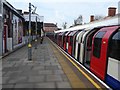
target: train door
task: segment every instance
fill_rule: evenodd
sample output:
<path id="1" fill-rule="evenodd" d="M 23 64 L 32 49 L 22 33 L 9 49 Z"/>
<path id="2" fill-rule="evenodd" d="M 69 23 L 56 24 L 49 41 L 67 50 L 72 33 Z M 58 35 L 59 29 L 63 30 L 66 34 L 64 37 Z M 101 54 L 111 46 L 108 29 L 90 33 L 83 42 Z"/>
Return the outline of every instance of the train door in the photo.
<path id="1" fill-rule="evenodd" d="M 54 40 L 56 44 L 57 42 L 57 33 L 54 34 Z"/>
<path id="2" fill-rule="evenodd" d="M 65 34 L 63 41 L 63 48 L 65 51 L 66 47 L 66 36 Z"/>
<path id="3" fill-rule="evenodd" d="M 59 38 L 59 34 L 58 32 L 56 37 L 57 37 L 56 43 L 58 44 Z"/>
<path id="4" fill-rule="evenodd" d="M 71 54 L 71 52 L 72 46 L 71 48 L 72 45 L 72 41 L 73 43 L 72 39 L 73 40 L 71 35 L 69 35 L 68 40 L 68 53 Z"/>
<path id="5" fill-rule="evenodd" d="M 84 56 L 83 54 L 84 65 L 88 68 L 90 68 L 90 61 L 92 49 L 92 39 L 94 35 L 99 29 L 100 28 L 95 28 L 97 29 L 94 29 L 90 31 L 87 32 L 85 36 L 85 37 L 82 42 L 84 45 L 84 54 L 83 52 Z"/>
<path id="6" fill-rule="evenodd" d="M 78 34 L 80 31 L 76 31 L 78 32 L 73 36 L 73 41 L 72 52 L 72 56 L 75 57 L 75 53 L 76 43 L 76 38 Z"/>
<path id="7" fill-rule="evenodd" d="M 78 51 L 78 53 L 77 58 L 79 62 L 83 63 L 83 59 L 81 59 L 83 53 L 82 49 L 83 51 L 82 39 L 85 32 L 84 30 L 80 35 L 79 38 Z"/>
<path id="8" fill-rule="evenodd" d="M 77 59 L 78 51 L 78 42 L 79 44 L 78 40 L 79 42 L 79 37 L 82 32 L 83 31 L 79 32 L 77 36 L 76 35 L 76 40 L 75 44 L 76 42 L 75 47 L 75 59 Z"/>
<path id="9" fill-rule="evenodd" d="M 67 51 L 70 55 L 70 43 L 71 33 L 73 32 L 70 32 L 67 39 Z"/>
<path id="10" fill-rule="evenodd" d="M 59 32 L 58 39 L 58 45 L 60 46 L 61 41 L 61 37 L 62 31 L 60 34 Z"/>
<path id="11" fill-rule="evenodd" d="M 64 37 L 64 50 L 66 50 L 67 40 L 67 35 L 71 32 L 67 32 Z"/>
<path id="12" fill-rule="evenodd" d="M 69 35 L 69 39 L 68 43 L 69 42 L 68 48 L 68 52 L 71 56 L 72 54 L 72 50 L 73 42 L 73 38 L 74 34 L 78 31 L 74 31 L 70 33 Z"/>
<path id="13" fill-rule="evenodd" d="M 80 51 L 80 56 L 79 60 L 82 64 L 83 62 L 84 51 L 85 45 L 84 47 L 85 43 L 85 40 L 86 36 L 89 31 L 86 31 L 83 35 L 81 39 L 80 48 L 81 48 Z"/>
<path id="14" fill-rule="evenodd" d="M 70 36 L 68 35 L 72 32 L 69 32 L 66 37 L 66 51 L 68 52 L 69 43 L 70 41 L 69 40 Z"/>
<path id="15" fill-rule="evenodd" d="M 5 54 L 7 51 L 7 43 L 8 31 L 8 26 L 6 25 L 4 25 L 4 31 L 3 42 L 4 46 L 3 44 L 4 50 L 3 48 Z"/>
<path id="16" fill-rule="evenodd" d="M 61 48 L 62 42 L 62 36 L 63 32 L 61 32 L 59 36 L 60 38 L 59 45 Z"/>
<path id="17" fill-rule="evenodd" d="M 64 42 L 65 34 L 68 32 L 64 32 L 62 36 L 62 46 L 60 47 L 64 48 Z"/>
<path id="18" fill-rule="evenodd" d="M 66 39 L 66 49 L 64 49 L 68 52 L 69 40 L 69 36 L 67 34 Z"/>
<path id="19" fill-rule="evenodd" d="M 111 35 L 118 27 L 119 26 L 114 26 L 110 27 L 106 27 L 99 30 L 101 31 L 99 31 L 94 35 L 92 45 L 92 54 L 90 66 L 90 70 L 97 75 L 100 79 L 104 80 L 105 78 L 106 70 L 107 64 L 106 66 L 107 62 L 107 53 L 108 45 L 108 41 Z"/>
<path id="20" fill-rule="evenodd" d="M 81 39 L 84 32 L 85 31 L 81 31 L 78 35 L 77 38 L 78 36 L 77 40 L 78 39 L 76 43 L 75 56 L 75 57 L 79 62 L 80 54 L 80 44 L 81 46 L 80 42 L 81 44 Z"/>

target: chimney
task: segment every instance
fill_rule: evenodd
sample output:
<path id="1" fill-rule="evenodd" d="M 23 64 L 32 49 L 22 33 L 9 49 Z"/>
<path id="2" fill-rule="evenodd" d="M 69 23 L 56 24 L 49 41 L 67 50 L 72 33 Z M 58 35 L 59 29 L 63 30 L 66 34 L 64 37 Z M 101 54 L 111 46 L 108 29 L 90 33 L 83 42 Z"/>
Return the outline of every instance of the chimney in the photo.
<path id="1" fill-rule="evenodd" d="M 115 16 L 116 12 L 116 8 L 114 7 L 109 7 L 108 10 L 108 16 Z"/>
<path id="2" fill-rule="evenodd" d="M 90 18 L 90 22 L 94 21 L 94 15 L 91 15 Z"/>

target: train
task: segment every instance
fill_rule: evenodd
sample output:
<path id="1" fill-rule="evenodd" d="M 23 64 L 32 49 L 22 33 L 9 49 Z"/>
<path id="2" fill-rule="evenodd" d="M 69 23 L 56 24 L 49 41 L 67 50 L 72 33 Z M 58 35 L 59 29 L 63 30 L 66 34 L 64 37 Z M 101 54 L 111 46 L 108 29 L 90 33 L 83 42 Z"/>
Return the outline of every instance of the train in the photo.
<path id="1" fill-rule="evenodd" d="M 108 86 L 115 90 L 120 89 L 120 24 L 116 21 L 117 23 L 114 22 L 114 23 L 110 21 L 114 18 L 108 20 L 107 19 L 107 23 L 106 20 L 95 22 L 85 25 L 78 26 L 67 29 L 56 31 L 54 34 L 48 35 L 47 36 L 60 47 L 71 56 L 78 62 L 80 63 L 89 70 L 100 79 L 105 82 Z M 117 19 L 115 18 L 114 19 L 115 21 L 115 19 L 118 20 L 118 18 L 117 16 Z M 102 23 L 102 24 L 99 23 L 103 22 Z M 109 22 L 109 25 L 108 23 Z M 111 25 L 110 23 L 111 22 Z"/>

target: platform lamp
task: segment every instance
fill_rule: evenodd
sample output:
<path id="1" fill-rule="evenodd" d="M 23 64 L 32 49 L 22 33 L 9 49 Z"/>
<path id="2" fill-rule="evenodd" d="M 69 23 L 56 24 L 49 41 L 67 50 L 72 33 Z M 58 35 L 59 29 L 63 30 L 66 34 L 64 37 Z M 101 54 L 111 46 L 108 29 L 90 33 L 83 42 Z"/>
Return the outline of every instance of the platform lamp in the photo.
<path id="1" fill-rule="evenodd" d="M 37 25 L 37 15 L 36 18 L 36 27 L 35 36 L 36 34 L 35 43 L 35 49 L 37 49 L 37 28 L 38 30 Z"/>
<path id="2" fill-rule="evenodd" d="M 37 7 L 36 7 L 30 3 L 29 4 L 29 30 L 28 34 L 29 32 L 28 45 L 28 60 L 31 61 L 32 59 L 32 47 L 31 40 L 32 42 L 31 35 L 31 14 L 32 8 L 30 7 L 33 7 L 34 8 L 33 13 L 35 13 Z"/>

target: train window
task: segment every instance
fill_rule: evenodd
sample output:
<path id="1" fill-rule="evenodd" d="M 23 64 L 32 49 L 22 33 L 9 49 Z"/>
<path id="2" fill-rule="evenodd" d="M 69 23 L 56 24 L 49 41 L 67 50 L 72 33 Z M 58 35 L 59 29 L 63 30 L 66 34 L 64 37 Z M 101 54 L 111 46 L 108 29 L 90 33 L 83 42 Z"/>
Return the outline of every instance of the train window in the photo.
<path id="1" fill-rule="evenodd" d="M 98 58 L 100 58 L 101 48 L 102 39 L 105 33 L 106 32 L 101 31 L 103 32 L 100 32 L 95 36 L 94 41 L 93 51 L 93 55 Z"/>
<path id="2" fill-rule="evenodd" d="M 66 36 L 66 42 L 68 42 L 68 36 Z"/>
<path id="3" fill-rule="evenodd" d="M 72 47 L 73 40 L 72 36 L 70 36 L 70 44 Z"/>
<path id="4" fill-rule="evenodd" d="M 120 60 L 120 54 L 119 56 L 120 52 L 120 31 L 119 31 L 114 35 L 113 35 L 112 39 L 110 41 L 109 47 L 110 45 L 109 52 L 109 56 L 118 60 Z"/>
<path id="5" fill-rule="evenodd" d="M 88 38 L 87 43 L 87 47 L 91 47 L 92 45 L 92 38 L 94 34 L 93 32 Z"/>

